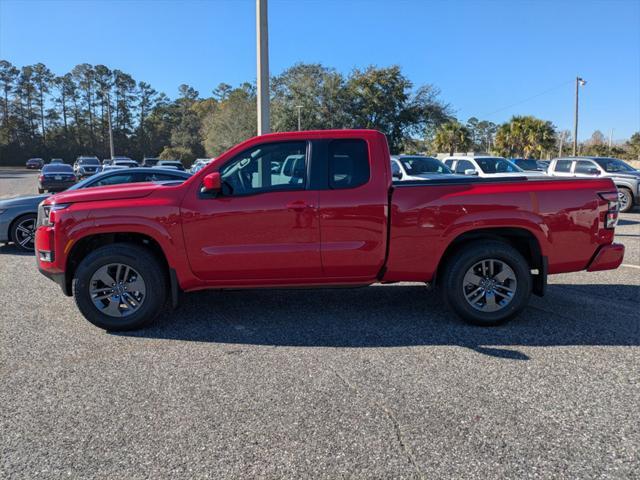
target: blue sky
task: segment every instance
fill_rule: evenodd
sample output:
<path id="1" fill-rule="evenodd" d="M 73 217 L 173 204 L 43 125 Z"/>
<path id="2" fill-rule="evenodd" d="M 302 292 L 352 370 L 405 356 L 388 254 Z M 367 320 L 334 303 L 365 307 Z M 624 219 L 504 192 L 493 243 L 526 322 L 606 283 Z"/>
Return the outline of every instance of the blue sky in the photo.
<path id="1" fill-rule="evenodd" d="M 297 62 L 319 62 L 347 73 L 355 67 L 399 65 L 414 84 L 432 83 L 442 90 L 441 98 L 452 105 L 459 119 L 466 121 L 471 115 L 501 123 L 515 114 L 530 114 L 550 120 L 561 129 L 572 129 L 574 80 L 577 73 L 589 82 L 581 91 L 581 118 L 579 138 L 587 138 L 597 128 L 607 135 L 613 127 L 615 139 L 621 139 L 640 129 L 640 0 L 579 1 L 457 0 L 443 1 L 269 0 L 271 74 L 275 74 Z M 20 66 L 42 61 L 59 75 L 79 63 L 104 64 L 127 72 L 175 98 L 179 83 L 188 83 L 207 96 L 220 81 L 235 84 L 255 78 L 255 0 L 166 0 L 58 1 L 0 0 L 0 57 Z"/>

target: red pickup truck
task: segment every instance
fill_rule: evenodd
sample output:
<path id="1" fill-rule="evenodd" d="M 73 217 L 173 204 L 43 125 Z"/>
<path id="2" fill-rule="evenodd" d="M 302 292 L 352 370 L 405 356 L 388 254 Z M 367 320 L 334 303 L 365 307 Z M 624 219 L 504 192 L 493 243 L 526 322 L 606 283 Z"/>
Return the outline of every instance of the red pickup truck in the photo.
<path id="1" fill-rule="evenodd" d="M 531 293 L 544 294 L 548 274 L 573 271 L 615 269 L 621 264 L 625 248 L 613 242 L 618 213 L 616 188 L 610 179 L 488 179 L 450 176 L 424 181 L 392 182 L 388 145 L 384 134 L 369 130 L 338 130 L 270 134 L 253 138 L 227 151 L 184 183 L 150 183 L 91 188 L 51 196 L 40 207 L 35 244 L 38 267 L 42 273 L 58 282 L 66 295 L 73 295 L 81 312 L 91 323 L 108 330 L 136 329 L 153 320 L 168 302 L 176 306 L 179 291 L 228 288 L 357 286 L 402 281 L 423 282 L 439 286 L 446 303 L 465 320 L 482 325 L 494 325 L 513 317 L 525 307 Z"/>

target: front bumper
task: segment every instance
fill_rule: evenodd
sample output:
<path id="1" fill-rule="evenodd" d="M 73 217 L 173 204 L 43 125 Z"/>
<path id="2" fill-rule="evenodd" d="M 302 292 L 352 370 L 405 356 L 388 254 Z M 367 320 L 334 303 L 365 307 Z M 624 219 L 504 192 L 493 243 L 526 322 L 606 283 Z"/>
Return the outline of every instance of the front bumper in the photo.
<path id="1" fill-rule="evenodd" d="M 10 241 L 10 234 L 9 229 L 12 222 L 15 217 L 11 217 L 5 212 L 4 214 L 0 214 L 0 242 L 6 243 Z"/>
<path id="2" fill-rule="evenodd" d="M 41 226 L 36 229 L 35 244 L 35 258 L 38 269 L 43 275 L 57 283 L 61 288 L 65 295 L 71 296 L 70 286 L 66 278 L 66 274 L 64 270 L 64 258 L 62 258 L 62 253 L 56 246 L 53 228 L 45 226 Z M 41 252 L 51 252 L 51 262 L 45 261 L 41 259 Z"/>
<path id="3" fill-rule="evenodd" d="M 613 243 L 611 244 L 602 246 L 597 252 L 588 266 L 586 271 L 598 271 L 615 269 L 619 267 L 623 261 L 625 248 L 624 245 Z"/>

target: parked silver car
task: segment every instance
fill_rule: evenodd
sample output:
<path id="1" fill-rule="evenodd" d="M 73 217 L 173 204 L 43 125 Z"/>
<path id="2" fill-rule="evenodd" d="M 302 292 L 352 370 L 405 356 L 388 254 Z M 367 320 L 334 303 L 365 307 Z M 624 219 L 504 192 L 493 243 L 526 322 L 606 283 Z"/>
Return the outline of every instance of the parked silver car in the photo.
<path id="1" fill-rule="evenodd" d="M 557 158 L 552 160 L 547 173 L 552 176 L 561 177 L 592 177 L 597 176 L 611 178 L 618 189 L 619 207 L 621 212 L 626 212 L 632 209 L 634 205 L 640 204 L 640 172 L 620 159 L 604 157 L 569 157 L 567 158 Z"/>
<path id="2" fill-rule="evenodd" d="M 34 245 L 34 235 L 38 206 L 48 195 L 19 197 L 0 201 L 0 242 L 14 242 L 17 247 L 25 251 L 33 251 Z M 192 176 L 188 173 L 172 169 L 150 168 L 124 168 L 109 171 L 91 176 L 82 181 L 75 184 L 69 190 L 127 183 L 157 181 L 155 182 L 182 181 Z"/>

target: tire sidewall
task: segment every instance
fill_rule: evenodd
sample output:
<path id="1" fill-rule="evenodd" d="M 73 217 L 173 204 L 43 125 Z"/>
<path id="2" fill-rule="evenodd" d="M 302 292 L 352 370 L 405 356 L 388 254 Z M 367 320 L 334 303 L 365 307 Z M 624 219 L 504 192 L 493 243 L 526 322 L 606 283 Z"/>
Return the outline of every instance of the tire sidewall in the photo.
<path id="1" fill-rule="evenodd" d="M 27 252 L 35 252 L 35 244 L 33 248 L 26 248 L 20 245 L 17 240 L 17 228 L 20 223 L 27 219 L 32 218 L 34 222 L 34 226 L 35 228 L 35 223 L 37 219 L 37 215 L 32 213 L 30 214 L 26 214 L 19 217 L 15 219 L 11 226 L 10 233 L 10 237 L 16 248 L 22 251 Z"/>
<path id="2" fill-rule="evenodd" d="M 149 253 L 143 249 L 135 246 L 108 246 L 96 250 L 86 257 L 81 263 L 76 271 L 73 283 L 73 294 L 77 305 L 84 317 L 95 326 L 110 331 L 125 331 L 139 328 L 151 322 L 159 313 L 166 300 L 164 275 L 156 259 Z M 93 275 L 100 267 L 113 263 L 121 263 L 129 266 L 138 272 L 144 280 L 146 289 L 145 299 L 137 311 L 126 317 L 111 317 L 99 311 L 91 299 L 90 288 L 90 280 Z"/>
<path id="3" fill-rule="evenodd" d="M 531 294 L 532 284 L 528 263 L 517 250 L 505 243 L 499 242 L 488 242 L 483 245 L 469 247 L 468 251 L 462 250 L 450 265 L 445 276 L 444 289 L 444 296 L 448 306 L 464 319 L 476 325 L 489 326 L 501 324 L 518 314 L 526 305 Z M 515 272 L 517 283 L 517 288 L 514 296 L 507 306 L 497 312 L 483 312 L 474 308 L 467 302 L 463 292 L 463 280 L 468 269 L 484 259 L 491 259 L 503 261 Z"/>
<path id="4" fill-rule="evenodd" d="M 628 212 L 632 209 L 634 205 L 634 201 L 633 196 L 629 189 L 625 188 L 619 188 L 618 191 L 624 195 L 626 197 L 627 201 L 627 207 L 624 209 L 620 208 L 620 213 L 624 213 Z"/>

